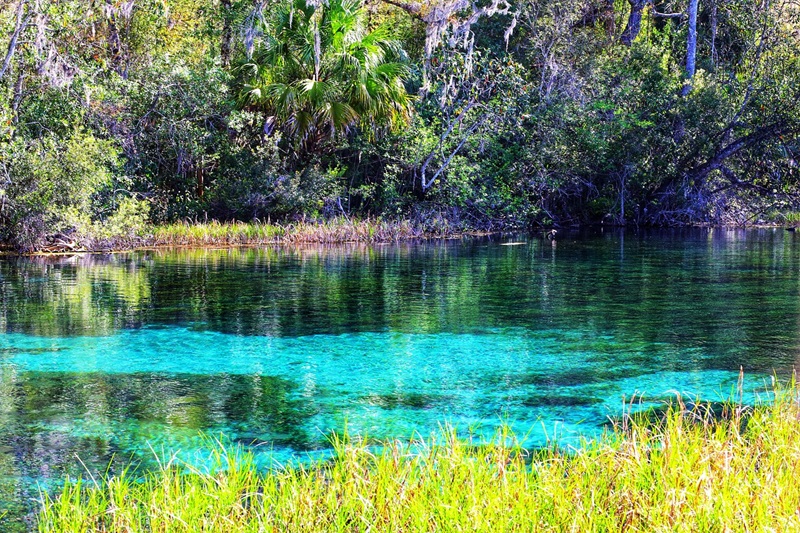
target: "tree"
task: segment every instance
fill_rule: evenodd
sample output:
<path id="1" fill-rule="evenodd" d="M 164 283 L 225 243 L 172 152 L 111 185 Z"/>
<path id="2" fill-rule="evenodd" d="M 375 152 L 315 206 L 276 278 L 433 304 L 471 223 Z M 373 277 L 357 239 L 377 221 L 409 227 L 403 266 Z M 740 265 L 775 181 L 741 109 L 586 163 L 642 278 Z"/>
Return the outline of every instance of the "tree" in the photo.
<path id="1" fill-rule="evenodd" d="M 630 6 L 630 10 L 626 26 L 620 37 L 621 42 L 627 46 L 630 46 L 636 38 L 641 30 L 642 15 L 644 9 L 648 3 L 648 0 L 628 0 Z"/>
<path id="2" fill-rule="evenodd" d="M 296 0 L 292 3 L 280 6 L 269 19 L 261 19 L 261 38 L 251 58 L 241 67 L 245 77 L 241 95 L 242 105 L 265 113 L 264 134 L 270 136 L 279 131 L 296 155 L 323 152 L 337 136 L 359 127 L 370 138 L 387 129 L 395 129 L 408 121 L 412 101 L 403 84 L 409 74 L 401 44 L 391 38 L 387 26 L 368 31 L 365 11 L 358 0 L 332 0 L 326 5 L 315 5 L 304 0 Z"/>
<path id="3" fill-rule="evenodd" d="M 223 23 L 220 46 L 220 54 L 221 62 L 224 67 L 228 67 L 230 64 L 231 55 L 233 47 L 232 13 L 233 9 L 232 0 L 221 0 L 220 3 L 221 14 L 223 21 Z"/>
<path id="4" fill-rule="evenodd" d="M 423 66 L 423 84 L 421 89 L 424 96 L 430 87 L 430 68 L 433 55 L 443 41 L 447 41 L 453 49 L 459 42 L 470 54 L 473 48 L 474 38 L 472 28 L 480 19 L 497 15 L 511 15 L 512 19 L 505 33 L 504 37 L 507 43 L 517 23 L 517 15 L 513 12 L 511 3 L 507 0 L 492 0 L 481 6 L 467 0 L 436 0 L 429 2 L 423 2 L 399 0 L 382 0 L 385 2 L 400 8 L 425 23 L 425 56 Z"/>
<path id="5" fill-rule="evenodd" d="M 688 32 L 687 45 L 686 70 L 686 76 L 687 80 L 682 90 L 683 96 L 686 96 L 691 90 L 692 79 L 695 75 L 696 67 L 697 33 L 697 21 L 699 0 L 689 0 Z"/>

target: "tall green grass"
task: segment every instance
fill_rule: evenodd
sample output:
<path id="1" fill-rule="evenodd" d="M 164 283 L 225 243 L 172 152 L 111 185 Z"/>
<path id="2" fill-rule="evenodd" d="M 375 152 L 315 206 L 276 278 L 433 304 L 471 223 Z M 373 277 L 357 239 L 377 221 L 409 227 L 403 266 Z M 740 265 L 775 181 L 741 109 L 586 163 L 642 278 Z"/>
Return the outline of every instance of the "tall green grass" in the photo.
<path id="1" fill-rule="evenodd" d="M 789 212 L 784 215 L 785 224 L 790 227 L 800 227 L 800 212 Z"/>
<path id="2" fill-rule="evenodd" d="M 627 416 L 601 439 L 584 442 L 575 449 L 552 448 L 528 452 L 505 429 L 492 443 L 480 446 L 458 439 L 451 430 L 413 443 L 386 442 L 381 448 L 370 447 L 357 440 L 334 440 L 335 456 L 329 461 L 259 474 L 249 453 L 216 445 L 209 450 L 216 467 L 206 471 L 168 462 L 138 481 L 126 473 L 109 479 L 68 483 L 58 495 L 43 497 L 38 526 L 42 532 L 114 531 L 119 532 L 292 532 L 575 531 L 693 531 L 800 531 L 800 411 L 797 387 L 793 385 L 753 408 L 730 404 L 721 414 L 703 406 L 672 405 L 661 417 Z"/>
<path id="3" fill-rule="evenodd" d="M 151 246 L 218 246 L 289 243 L 293 244 L 312 243 L 334 243 L 357 242 L 364 243 L 391 242 L 426 237 L 441 237 L 457 233 L 454 229 L 443 227 L 423 227 L 407 221 L 391 221 L 380 219 L 350 219 L 343 216 L 321 221 L 303 221 L 285 224 L 275 224 L 268 222 L 237 222 L 223 223 L 215 221 L 205 222 L 195 222 L 189 221 L 158 226 L 149 229 L 142 237 L 143 244 Z"/>

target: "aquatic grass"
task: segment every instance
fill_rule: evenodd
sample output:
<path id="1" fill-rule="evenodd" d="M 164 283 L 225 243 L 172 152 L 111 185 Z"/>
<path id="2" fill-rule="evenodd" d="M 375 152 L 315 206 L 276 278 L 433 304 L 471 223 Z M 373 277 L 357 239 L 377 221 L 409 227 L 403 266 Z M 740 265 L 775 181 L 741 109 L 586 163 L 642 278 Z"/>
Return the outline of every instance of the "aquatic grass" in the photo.
<path id="1" fill-rule="evenodd" d="M 156 226 L 147 231 L 144 239 L 147 244 L 152 246 L 175 245 L 188 245 L 199 246 L 278 243 L 287 230 L 279 225 L 256 222 L 248 223 L 238 222 L 222 223 L 217 221 L 203 222 L 185 221 L 166 225 Z"/>
<path id="2" fill-rule="evenodd" d="M 167 462 L 137 481 L 126 473 L 95 484 L 74 480 L 53 496 L 44 495 L 38 523 L 41 532 L 94 531 L 153 532 L 364 531 L 785 531 L 800 528 L 800 409 L 796 385 L 774 391 L 752 408 L 731 401 L 723 412 L 675 401 L 658 418 L 630 412 L 600 439 L 583 441 L 578 447 L 525 450 L 507 428 L 500 430 L 493 441 L 481 444 L 462 438 L 450 427 L 428 438 L 408 442 L 390 441 L 376 447 L 356 438 L 332 437 L 334 453 L 330 460 L 258 473 L 250 452 L 210 443 L 211 468 L 203 469 Z"/>
<path id="3" fill-rule="evenodd" d="M 229 222 L 189 220 L 157 225 L 144 225 L 133 235 L 111 236 L 86 235 L 75 241 L 63 242 L 28 250 L 29 255 L 45 255 L 119 251 L 140 248 L 182 246 L 197 247 L 270 245 L 275 244 L 327 244 L 360 243 L 368 244 L 389 243 L 419 239 L 433 239 L 452 238 L 467 235 L 485 235 L 492 232 L 479 230 L 439 217 L 418 217 L 414 219 L 391 220 L 380 218 L 355 219 L 343 215 L 324 219 L 304 219 L 293 222 L 279 223 L 257 220 L 250 222 L 233 221 Z M 0 255 L 9 254 L 20 251 L 0 241 Z"/>
<path id="4" fill-rule="evenodd" d="M 353 219 L 341 216 L 319 221 L 313 220 L 301 221 L 284 224 L 258 221 L 249 222 L 187 221 L 151 227 L 141 235 L 143 246 L 220 246 L 266 244 L 342 243 L 349 242 L 369 243 L 392 242 L 420 238 L 446 237 L 458 234 L 455 228 L 429 227 L 406 220 L 396 221 L 369 218 L 365 219 Z"/>
<path id="5" fill-rule="evenodd" d="M 800 212 L 790 212 L 783 214 L 783 216 L 786 226 L 794 228 L 800 227 Z"/>

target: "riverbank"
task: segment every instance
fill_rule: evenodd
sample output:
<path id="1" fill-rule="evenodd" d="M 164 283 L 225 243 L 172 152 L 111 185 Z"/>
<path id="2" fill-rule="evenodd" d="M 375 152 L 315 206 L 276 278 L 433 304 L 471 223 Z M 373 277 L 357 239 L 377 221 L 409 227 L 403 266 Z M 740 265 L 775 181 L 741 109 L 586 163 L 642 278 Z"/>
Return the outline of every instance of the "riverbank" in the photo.
<path id="1" fill-rule="evenodd" d="M 416 239 L 454 236 L 463 234 L 463 230 L 442 222 L 433 225 L 417 223 L 406 220 L 393 221 L 381 219 L 352 219 L 344 216 L 320 221 L 314 220 L 279 224 L 255 222 L 222 222 L 178 223 L 156 226 L 144 239 L 148 246 L 208 246 L 231 245 L 276 244 L 332 244 L 349 242 L 368 243 L 393 242 Z"/>
<path id="2" fill-rule="evenodd" d="M 422 225 L 407 221 L 388 221 L 379 219 L 353 220 L 341 218 L 326 221 L 302 222 L 283 224 L 252 222 L 182 222 L 148 227 L 136 235 L 103 239 L 88 237 L 66 241 L 50 239 L 46 245 L 25 250 L 19 250 L 8 244 L 0 244 L 0 255 L 55 255 L 60 254 L 125 252 L 140 249 L 187 247 L 191 248 L 315 244 L 379 244 L 496 235 L 506 232 L 525 232 L 551 240 L 557 240 L 565 234 L 590 228 L 600 228 L 624 230 L 622 226 L 587 226 L 556 229 L 544 227 L 523 229 L 514 227 L 503 227 L 479 229 L 446 224 Z M 763 224 L 744 227 L 690 225 L 677 228 L 692 229 L 780 229 L 793 233 L 799 231 L 797 227 L 778 224 Z"/>
<path id="3" fill-rule="evenodd" d="M 478 447 L 446 430 L 430 439 L 404 444 L 391 441 L 376 449 L 356 440 L 334 440 L 335 458 L 309 467 L 288 468 L 264 474 L 257 472 L 251 455 L 214 444 L 209 454 L 217 473 L 168 463 L 141 479 L 130 473 L 104 480 L 71 483 L 52 499 L 45 497 L 39 516 L 40 532 L 93 531 L 205 531 L 212 532 L 263 531 L 321 532 L 334 531 L 717 531 L 792 530 L 800 528 L 800 484 L 800 412 L 797 386 L 769 395 L 774 401 L 751 408 L 731 403 L 721 414 L 701 405 L 688 409 L 679 403 L 670 407 L 663 417 L 628 416 L 604 437 L 570 450 L 552 448 L 529 453 L 506 431 L 501 431 L 492 444 Z"/>
<path id="4" fill-rule="evenodd" d="M 574 227 L 564 229 L 551 227 L 523 228 L 498 224 L 478 228 L 450 221 L 446 218 L 434 218 L 423 222 L 406 219 L 394 220 L 378 218 L 358 219 L 340 216 L 322 220 L 310 219 L 284 223 L 254 221 L 250 222 L 186 221 L 155 225 L 146 225 L 134 233 L 110 237 L 72 233 L 51 235 L 35 246 L 19 249 L 9 244 L 0 244 L 0 255 L 16 254 L 35 255 L 120 252 L 146 248 L 259 246 L 265 245 L 334 244 L 354 243 L 367 244 L 395 243 L 404 241 L 459 238 L 469 236 L 483 236 L 508 231 L 539 231 L 542 236 L 554 241 L 561 232 L 579 229 Z M 747 226 L 752 229 L 784 229 L 791 232 L 796 231 L 796 226 L 775 223 Z M 585 227 L 624 228 L 617 225 L 602 225 Z M 689 225 L 685 228 L 714 228 L 715 226 Z"/>
<path id="5" fill-rule="evenodd" d="M 173 247 L 215 247 L 293 244 L 334 244 L 351 243 L 374 244 L 418 240 L 451 238 L 492 234 L 499 228 L 476 229 L 438 219 L 422 222 L 408 220 L 366 219 L 354 219 L 342 216 L 324 220 L 304 220 L 287 223 L 251 222 L 186 221 L 160 225 L 148 225 L 133 234 L 120 235 L 111 237 L 70 233 L 49 236 L 36 246 L 18 250 L 9 245 L 0 246 L 0 253 L 50 254 L 115 252 L 146 248 Z"/>

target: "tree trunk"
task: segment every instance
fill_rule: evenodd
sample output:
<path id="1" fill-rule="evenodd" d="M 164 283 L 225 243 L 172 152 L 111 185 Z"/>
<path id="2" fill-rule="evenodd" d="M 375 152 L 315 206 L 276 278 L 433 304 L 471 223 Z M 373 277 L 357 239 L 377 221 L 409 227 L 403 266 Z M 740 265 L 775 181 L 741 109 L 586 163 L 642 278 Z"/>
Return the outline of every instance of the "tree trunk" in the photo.
<path id="1" fill-rule="evenodd" d="M 687 175 L 695 179 L 703 179 L 711 172 L 720 168 L 724 164 L 726 160 L 744 149 L 750 148 L 780 136 L 782 134 L 793 134 L 798 131 L 780 123 L 774 123 L 758 129 L 746 136 L 738 139 L 728 144 L 720 149 L 704 163 L 689 171 Z"/>
<path id="2" fill-rule="evenodd" d="M 1 67 L 0 68 L 0 78 L 3 77 L 9 68 L 17 46 L 20 35 L 27 25 L 32 15 L 30 13 L 24 16 L 25 12 L 26 2 L 21 0 L 17 7 L 15 26 L 14 31 L 12 32 L 6 54 Z"/>
<path id="3" fill-rule="evenodd" d="M 594 26 L 598 24 L 602 24 L 608 36 L 613 37 L 615 30 L 614 5 L 614 0 L 600 0 L 591 2 L 585 6 L 584 11 L 580 20 L 573 25 L 576 27 L 581 27 Z"/>
<path id="4" fill-rule="evenodd" d="M 613 38 L 616 31 L 615 20 L 614 4 L 614 0 L 604 0 L 604 15 L 606 32 L 609 38 Z"/>
<path id="5" fill-rule="evenodd" d="M 623 44 L 627 46 L 631 46 L 633 42 L 637 37 L 641 30 L 641 24 L 643 12 L 648 0 L 628 0 L 631 8 L 626 27 L 621 36 L 620 39 Z"/>
<path id="6" fill-rule="evenodd" d="M 12 113 L 13 111 L 12 119 L 14 124 L 17 124 L 19 120 L 19 108 L 22 101 L 24 88 L 24 79 L 25 73 L 23 67 L 22 61 L 18 59 L 18 67 L 17 78 L 15 83 L 12 104 Z"/>
<path id="7" fill-rule="evenodd" d="M 712 69 L 716 68 L 717 53 L 716 50 L 717 24 L 718 26 L 717 11 L 717 4 L 716 0 L 712 0 L 711 17 L 711 51 L 710 53 Z"/>
<path id="8" fill-rule="evenodd" d="M 688 95 L 691 90 L 692 84 L 692 80 L 696 71 L 697 26 L 697 20 L 699 0 L 689 0 L 688 19 L 688 35 L 687 46 L 686 69 L 686 80 L 682 90 L 682 96 Z"/>
<path id="9" fill-rule="evenodd" d="M 232 14 L 232 0 L 221 0 L 220 2 L 222 13 L 223 23 L 220 47 L 220 56 L 223 67 L 229 67 L 230 63 L 233 44 Z"/>
<path id="10" fill-rule="evenodd" d="M 112 0 L 106 0 L 107 17 L 108 27 L 108 51 L 112 64 L 120 74 L 122 71 L 120 63 L 122 48 L 119 32 L 116 22 L 117 18 L 116 10 L 111 1 Z"/>
<path id="11" fill-rule="evenodd" d="M 511 22 L 505 32 L 504 36 L 507 44 L 517 22 L 516 15 L 513 11 L 510 0 L 490 0 L 480 7 L 470 0 L 433 0 L 428 2 L 397 0 L 381 0 L 384 2 L 404 10 L 411 15 L 425 23 L 426 27 L 425 50 L 423 65 L 423 82 L 420 90 L 420 94 L 425 94 L 429 88 L 429 74 L 432 54 L 446 36 L 450 43 L 461 42 L 467 48 L 466 43 L 470 43 L 471 27 L 483 17 L 490 17 L 498 14 L 511 16 Z"/>

